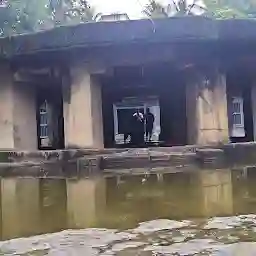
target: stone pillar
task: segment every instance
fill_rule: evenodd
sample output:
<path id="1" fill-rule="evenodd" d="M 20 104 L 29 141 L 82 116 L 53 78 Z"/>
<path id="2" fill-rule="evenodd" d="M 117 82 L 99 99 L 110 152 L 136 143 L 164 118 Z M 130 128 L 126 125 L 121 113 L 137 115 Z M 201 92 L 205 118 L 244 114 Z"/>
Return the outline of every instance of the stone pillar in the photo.
<path id="1" fill-rule="evenodd" d="M 10 69 L 8 65 L 0 64 L 0 77 L 1 75 L 0 87 L 0 149 L 34 150 L 38 149 L 37 140 L 37 132 L 36 109 L 36 98 L 35 89 L 30 85 L 22 83 L 15 83 L 14 81 L 13 74 Z"/>
<path id="2" fill-rule="evenodd" d="M 70 79 L 69 84 L 63 84 L 64 113 L 65 145 L 66 148 L 103 148 L 103 131 L 102 108 L 102 104 L 101 87 L 97 78 L 91 75 L 84 66 L 76 66 L 71 68 L 70 73 Z"/>
<path id="3" fill-rule="evenodd" d="M 228 118 L 227 105 L 226 84 L 226 80 L 224 75 L 217 73 L 209 79 L 202 74 L 195 74 L 191 76 L 187 84 L 186 89 L 187 124 L 188 132 L 188 144 L 197 144 L 201 145 L 225 143 L 229 142 Z"/>

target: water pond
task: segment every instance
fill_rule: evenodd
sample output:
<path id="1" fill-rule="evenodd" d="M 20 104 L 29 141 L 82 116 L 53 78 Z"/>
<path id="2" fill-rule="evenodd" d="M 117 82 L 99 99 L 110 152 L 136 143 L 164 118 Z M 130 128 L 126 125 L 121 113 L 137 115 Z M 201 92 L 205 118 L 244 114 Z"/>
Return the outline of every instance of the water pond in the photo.
<path id="1" fill-rule="evenodd" d="M 136 255 L 146 256 L 153 255 L 211 255 L 215 256 L 244 255 L 256 255 L 256 168 L 244 168 L 240 170 L 205 170 L 188 172 L 152 174 L 148 171 L 143 174 L 133 175 L 119 175 L 115 174 L 97 175 L 82 179 L 55 179 L 11 178 L 1 179 L 0 186 L 0 255 L 19 255 L 26 256 L 39 255 L 84 255 L 88 256 L 105 255 L 131 256 Z"/>

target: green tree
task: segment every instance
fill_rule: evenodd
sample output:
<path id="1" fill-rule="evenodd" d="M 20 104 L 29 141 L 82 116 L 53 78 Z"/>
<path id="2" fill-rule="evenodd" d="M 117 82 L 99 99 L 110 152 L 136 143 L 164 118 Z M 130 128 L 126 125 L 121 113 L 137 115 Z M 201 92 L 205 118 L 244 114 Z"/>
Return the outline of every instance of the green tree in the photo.
<path id="1" fill-rule="evenodd" d="M 93 16 L 93 12 L 88 3 L 87 0 L 4 0 L 0 1 L 0 36 L 8 36 L 14 34 L 18 34 L 32 32 L 52 28 L 55 26 L 63 25 L 67 25 L 74 24 L 87 21 L 92 20 Z"/>
<path id="2" fill-rule="evenodd" d="M 143 11 L 143 13 L 147 15 L 148 17 L 157 18 L 161 18 L 168 17 L 168 14 L 165 7 L 161 4 L 155 0 L 149 0 L 149 2 L 145 7 Z"/>
<path id="3" fill-rule="evenodd" d="M 188 5 L 187 0 L 174 0 L 169 4 L 165 6 L 161 4 L 158 0 L 149 0 L 148 4 L 144 7 L 143 13 L 152 18 L 159 18 L 175 16 L 180 16 L 193 15 L 196 13 L 201 12 L 202 8 L 204 7 L 200 5 L 200 1 L 198 0 L 194 0 L 193 3 L 189 4 Z"/>
<path id="4" fill-rule="evenodd" d="M 85 22 L 93 20 L 93 11 L 89 4 L 87 0 L 49 0 L 49 10 L 52 15 L 55 25 L 67 25 L 76 23 Z"/>
<path id="5" fill-rule="evenodd" d="M 0 20 L 1 34 L 6 35 L 17 34 L 25 32 L 34 31 L 38 30 L 44 23 L 47 18 L 46 8 L 47 0 L 12 0 L 4 2 L 6 3 L 0 7 Z"/>
<path id="6" fill-rule="evenodd" d="M 204 0 L 206 6 L 207 12 L 205 13 L 209 16 L 214 17 L 219 19 L 234 18 L 252 18 L 256 16 L 256 1 L 254 0 L 232 0 L 234 1 L 228 0 Z"/>
<path id="7" fill-rule="evenodd" d="M 188 4 L 186 0 L 172 0 L 171 3 L 166 6 L 162 5 L 158 0 L 149 0 L 149 2 L 146 6 L 143 12 L 148 16 L 153 18 L 157 18 L 174 16 L 181 15 L 179 16 L 198 14 L 204 15 L 209 17 L 213 17 L 218 19 L 237 18 L 256 18 L 256 0 L 203 0 L 203 6 L 200 1 L 194 0 L 193 4 Z"/>

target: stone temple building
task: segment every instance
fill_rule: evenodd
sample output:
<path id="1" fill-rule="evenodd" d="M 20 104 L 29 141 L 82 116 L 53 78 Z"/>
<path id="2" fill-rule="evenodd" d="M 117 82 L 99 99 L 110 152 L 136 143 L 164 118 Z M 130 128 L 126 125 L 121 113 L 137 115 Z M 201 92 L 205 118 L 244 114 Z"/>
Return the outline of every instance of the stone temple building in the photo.
<path id="1" fill-rule="evenodd" d="M 213 145 L 234 142 L 247 142 L 256 140 L 256 22 L 251 20 L 213 20 L 202 17 L 186 17 L 154 20 L 121 21 L 88 23 L 74 26 L 62 27 L 43 32 L 0 39 L 0 149 L 17 150 L 55 149 L 72 148 L 114 148 L 125 142 L 124 136 L 126 128 L 131 125 L 127 120 L 137 108 L 143 113 L 148 107 L 155 118 L 152 140 L 154 144 L 162 146 L 187 145 Z"/>

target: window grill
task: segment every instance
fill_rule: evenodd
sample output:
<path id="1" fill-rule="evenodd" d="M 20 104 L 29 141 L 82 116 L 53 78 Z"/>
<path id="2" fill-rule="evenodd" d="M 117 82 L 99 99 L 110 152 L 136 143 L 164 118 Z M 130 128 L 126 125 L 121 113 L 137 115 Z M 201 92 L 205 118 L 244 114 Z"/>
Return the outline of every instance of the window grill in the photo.
<path id="1" fill-rule="evenodd" d="M 48 125 L 49 125 L 48 114 L 48 106 L 47 101 L 43 101 L 45 102 L 40 106 L 40 114 L 39 112 L 40 118 L 40 139 L 44 139 L 49 138 L 49 133 L 48 128 L 49 130 Z"/>

